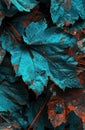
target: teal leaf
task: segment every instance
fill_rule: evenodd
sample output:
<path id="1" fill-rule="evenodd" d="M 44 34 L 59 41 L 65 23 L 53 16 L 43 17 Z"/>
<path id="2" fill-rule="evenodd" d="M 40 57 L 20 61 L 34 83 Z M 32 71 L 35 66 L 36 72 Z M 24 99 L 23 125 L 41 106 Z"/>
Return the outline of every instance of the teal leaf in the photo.
<path id="1" fill-rule="evenodd" d="M 47 24 L 45 20 L 41 20 L 38 22 L 33 22 L 26 27 L 25 32 L 23 36 L 23 38 L 24 42 L 28 44 L 29 45 L 56 45 L 58 49 L 59 47 L 60 49 L 63 48 L 70 47 L 74 46 L 77 40 L 76 39 L 76 38 L 71 35 L 69 35 L 62 30 L 60 28 L 59 31 L 56 27 L 52 27 L 47 29 Z M 31 30 L 33 31 L 30 31 Z"/>
<path id="2" fill-rule="evenodd" d="M 11 0 L 12 4 L 16 6 L 16 7 L 19 11 L 23 11 L 30 12 L 30 10 L 36 6 L 38 2 L 35 0 L 23 0 L 25 1 L 21 0 Z"/>
<path id="3" fill-rule="evenodd" d="M 21 110 L 23 106 L 28 104 L 29 106 L 28 102 L 29 98 L 28 97 L 28 93 L 26 88 L 25 85 L 22 80 L 18 78 L 18 80 L 17 80 L 15 75 L 14 72 L 14 71 L 10 62 L 10 57 L 7 53 L 2 63 L 1 65 L 0 63 L 0 113 L 1 111 L 4 112 L 2 111 L 8 112 L 6 111 L 13 112 L 14 112 L 18 110 Z"/>
<path id="4" fill-rule="evenodd" d="M 2 43 L 2 48 L 6 50 L 10 53 L 12 57 L 11 58 L 12 66 L 13 64 L 16 74 L 16 76 L 22 76 L 23 81 L 27 83 L 29 88 L 30 88 L 39 94 L 41 94 L 48 81 L 48 77 L 56 83 L 60 88 L 64 90 L 66 87 L 71 88 L 76 87 L 80 87 L 80 84 L 76 74 L 76 67 L 77 63 L 73 57 L 69 56 L 67 51 L 65 50 L 69 47 L 74 47 L 76 44 L 76 39 L 71 35 L 69 35 L 65 33 L 61 30 L 58 31 L 55 27 L 47 29 L 47 25 L 45 20 L 42 20 L 38 22 L 33 22 L 28 26 L 24 30 L 25 32 L 23 36 L 23 39 L 26 43 L 21 44 L 11 38 L 9 34 L 3 34 L 0 40 Z"/>
<path id="5" fill-rule="evenodd" d="M 56 1 L 55 0 L 51 0 L 51 9 L 50 7 L 51 16 L 54 24 L 55 22 L 59 28 L 60 27 L 61 27 L 65 25 L 65 22 L 67 22 L 69 26 L 69 24 L 74 24 L 79 18 L 80 17 L 83 19 L 85 19 L 85 2 L 82 0 L 73 0 L 69 1 L 63 0 L 65 1 L 60 0 Z M 76 4 L 77 3 L 79 4 Z"/>
<path id="6" fill-rule="evenodd" d="M 34 59 L 32 59 L 30 50 L 29 50 L 25 47 L 24 46 L 17 43 L 15 43 L 16 42 L 12 39 L 11 39 L 9 35 L 5 35 L 1 38 L 4 39 L 2 45 L 3 48 L 9 52 L 10 52 L 11 56 L 12 54 L 11 60 L 12 64 L 14 67 L 16 74 L 16 76 L 22 76 L 22 77 L 24 81 L 24 82 L 28 83 L 28 86 L 35 91 L 39 93 L 37 94 L 41 94 L 42 90 L 43 92 L 44 87 L 46 84 L 48 79 L 47 75 L 45 71 L 46 71 L 49 69 L 45 66 L 47 66 L 47 63 L 43 57 L 44 56 L 39 55 L 41 54 L 36 54 L 38 53 L 34 51 L 32 55 L 34 55 Z M 42 69 L 41 67 L 41 63 L 43 63 L 42 65 Z M 14 47 L 13 45 L 14 44 Z"/>

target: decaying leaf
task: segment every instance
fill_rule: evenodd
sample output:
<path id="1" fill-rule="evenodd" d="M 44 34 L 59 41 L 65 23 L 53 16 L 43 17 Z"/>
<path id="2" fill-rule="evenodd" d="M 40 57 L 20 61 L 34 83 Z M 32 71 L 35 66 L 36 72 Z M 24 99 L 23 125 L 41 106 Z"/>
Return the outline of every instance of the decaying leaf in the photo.
<path id="1" fill-rule="evenodd" d="M 78 90 L 76 89 L 70 90 L 72 91 L 67 90 L 64 92 L 58 89 L 56 91 L 57 95 L 56 96 L 52 96 L 51 99 L 48 104 L 48 117 L 53 125 L 54 127 L 59 126 L 63 123 L 66 123 L 68 119 L 68 114 L 73 111 L 74 111 L 77 116 L 82 120 L 82 125 L 84 125 L 85 123 L 85 108 L 84 110 L 85 104 L 84 102 L 85 98 L 85 88 L 83 88 Z M 55 108 L 55 104 L 56 105 L 58 104 L 62 107 L 63 111 L 60 113 L 58 112 L 59 110 L 58 108 L 57 112 L 56 112 L 54 108 Z M 74 127 L 74 128 L 77 127 L 78 123 L 77 125 L 77 121 L 76 124 Z M 69 121 L 71 124 L 71 119 Z M 72 122 L 71 126 L 73 124 Z M 77 128 L 75 129 L 77 130 Z"/>

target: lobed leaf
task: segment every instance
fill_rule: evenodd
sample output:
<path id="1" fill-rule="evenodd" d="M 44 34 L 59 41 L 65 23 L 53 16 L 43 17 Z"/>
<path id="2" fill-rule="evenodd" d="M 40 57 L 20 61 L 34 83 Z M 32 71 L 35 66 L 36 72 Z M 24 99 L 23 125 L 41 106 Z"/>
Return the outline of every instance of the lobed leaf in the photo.
<path id="1" fill-rule="evenodd" d="M 24 44 L 19 43 L 11 38 L 9 35 L 9 34 L 2 35 L 0 42 L 1 40 L 2 42 L 2 47 L 6 50 L 12 55 L 11 60 L 15 70 L 17 76 L 22 76 L 23 80 L 28 84 L 28 86 L 39 94 L 41 94 L 41 93 L 46 85 L 49 77 L 61 88 L 64 90 L 66 87 L 70 88 L 75 87 L 79 87 L 80 85 L 78 79 L 76 75 L 76 67 L 77 63 L 72 56 L 71 58 L 66 51 L 66 48 L 75 46 L 76 39 L 74 37 L 62 32 L 62 30 L 57 31 L 56 27 L 47 29 L 47 25 L 45 21 L 41 20 L 42 21 L 32 23 L 26 27 L 25 32 L 23 35 L 23 39 L 28 45 L 27 47 L 25 43 L 22 43 Z"/>

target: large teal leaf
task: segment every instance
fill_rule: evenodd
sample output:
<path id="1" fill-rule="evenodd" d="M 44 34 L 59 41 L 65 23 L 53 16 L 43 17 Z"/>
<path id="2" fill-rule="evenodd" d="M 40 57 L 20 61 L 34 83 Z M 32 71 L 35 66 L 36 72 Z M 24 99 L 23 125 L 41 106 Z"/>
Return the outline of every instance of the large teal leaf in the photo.
<path id="1" fill-rule="evenodd" d="M 48 80 L 48 77 L 50 77 L 60 88 L 65 89 L 66 87 L 70 88 L 75 87 L 79 87 L 80 85 L 78 79 L 76 75 L 76 67 L 77 63 L 74 59 L 74 58 L 69 56 L 66 50 L 66 48 L 75 46 L 76 40 L 74 37 L 62 32 L 62 30 L 57 31 L 57 30 L 55 27 L 47 29 L 47 25 L 45 21 L 41 20 L 42 21 L 31 23 L 27 28 L 26 26 L 25 32 L 23 36 L 23 40 L 28 44 L 26 45 L 25 43 L 21 44 L 11 38 L 9 34 L 2 35 L 2 36 L 0 39 L 0 40 L 2 43 L 2 47 L 6 50 L 12 55 L 11 60 L 15 70 L 17 76 L 22 76 L 23 80 L 27 83 L 30 88 L 39 93 L 40 95 L 46 85 Z"/>

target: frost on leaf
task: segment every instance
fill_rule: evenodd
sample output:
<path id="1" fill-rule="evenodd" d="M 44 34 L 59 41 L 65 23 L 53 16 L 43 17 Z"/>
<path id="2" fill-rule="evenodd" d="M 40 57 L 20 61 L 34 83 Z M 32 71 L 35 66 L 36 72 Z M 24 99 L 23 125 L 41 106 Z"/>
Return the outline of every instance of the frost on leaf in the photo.
<path id="1" fill-rule="evenodd" d="M 72 56 L 71 58 L 66 51 L 66 48 L 75 46 L 76 39 L 72 36 L 69 35 L 65 33 L 64 34 L 62 30 L 57 31 L 56 27 L 51 28 L 47 29 L 47 25 L 45 21 L 42 20 L 38 22 L 33 22 L 25 28 L 25 32 L 23 34 L 23 39 L 25 43 L 21 44 L 16 41 L 9 36 L 9 34 L 5 34 L 1 36 L 2 48 L 3 48 L 8 51 L 12 55 L 11 59 L 12 65 L 13 65 L 17 76 L 22 76 L 23 80 L 28 84 L 28 86 L 39 94 L 44 90 L 44 86 L 46 86 L 48 79 L 49 76 L 60 88 L 64 90 L 66 87 L 70 88 L 75 87 L 79 87 L 80 85 L 78 79 L 76 75 L 76 67 L 77 63 Z"/>
<path id="2" fill-rule="evenodd" d="M 83 0 L 57 0 L 59 1 L 55 0 L 51 0 L 51 9 L 50 7 L 51 16 L 54 24 L 55 22 L 59 28 L 60 27 L 61 27 L 65 25 L 67 26 L 71 24 L 74 24 L 76 20 L 78 20 L 80 16 L 82 19 L 85 19 L 85 1 Z"/>

